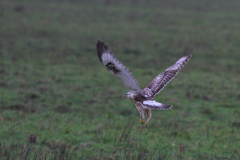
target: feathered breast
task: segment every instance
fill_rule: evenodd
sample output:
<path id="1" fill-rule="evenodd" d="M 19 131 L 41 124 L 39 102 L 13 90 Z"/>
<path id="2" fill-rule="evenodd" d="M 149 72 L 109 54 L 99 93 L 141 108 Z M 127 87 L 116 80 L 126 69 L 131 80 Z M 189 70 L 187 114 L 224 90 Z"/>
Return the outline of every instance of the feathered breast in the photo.
<path id="1" fill-rule="evenodd" d="M 138 102 L 142 102 L 146 100 L 147 100 L 147 98 L 140 94 L 136 94 L 135 96 L 134 94 L 134 99 L 133 100 Z"/>

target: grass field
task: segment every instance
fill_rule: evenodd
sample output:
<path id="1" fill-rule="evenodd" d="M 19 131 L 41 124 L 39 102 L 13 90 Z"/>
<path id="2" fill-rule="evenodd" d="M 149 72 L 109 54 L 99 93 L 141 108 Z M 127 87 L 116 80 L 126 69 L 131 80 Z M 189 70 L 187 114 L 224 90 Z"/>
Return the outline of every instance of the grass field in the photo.
<path id="1" fill-rule="evenodd" d="M 238 0 L 226 1 L 208 1 L 184 0 L 162 1 L 152 0 L 146 1 L 130 0 L 116 1 L 112 0 L 98 1 L 72 1 L 62 0 L 44 1 L 36 0 L 28 1 L 0 0 L 0 155 L 1 159 L 104 159 L 112 160 L 119 159 L 189 159 L 240 159 L 240 65 L 240 10 L 240 4 Z M 184 49 L 188 47 L 194 48 L 194 54 L 188 63 L 154 100 L 174 106 L 166 111 L 152 110 L 153 115 L 147 128 L 139 123 L 139 114 L 133 102 L 122 97 L 127 91 L 121 81 L 110 74 L 98 59 L 95 46 L 98 39 L 106 42 L 118 59 L 123 62 L 137 80 L 142 89 L 156 76 L 178 60 L 183 54 Z M 37 135 L 36 140 L 32 134 Z"/>

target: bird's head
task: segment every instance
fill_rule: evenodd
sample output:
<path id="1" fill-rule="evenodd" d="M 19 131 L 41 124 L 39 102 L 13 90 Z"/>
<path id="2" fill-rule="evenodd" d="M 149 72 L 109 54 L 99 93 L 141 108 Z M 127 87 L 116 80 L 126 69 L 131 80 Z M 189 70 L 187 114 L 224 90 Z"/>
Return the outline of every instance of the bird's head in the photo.
<path id="1" fill-rule="evenodd" d="M 124 96 L 124 98 L 129 98 L 129 92 L 127 92 Z"/>
<path id="2" fill-rule="evenodd" d="M 133 100 L 133 95 L 135 95 L 131 92 L 127 92 L 124 96 L 124 98 L 129 98 L 127 99 Z"/>

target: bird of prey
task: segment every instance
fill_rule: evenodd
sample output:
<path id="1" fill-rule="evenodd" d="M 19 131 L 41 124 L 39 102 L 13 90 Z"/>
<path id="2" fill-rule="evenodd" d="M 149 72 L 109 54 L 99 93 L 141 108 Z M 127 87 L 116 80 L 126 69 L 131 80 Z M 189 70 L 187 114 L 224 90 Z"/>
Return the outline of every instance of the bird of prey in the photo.
<path id="1" fill-rule="evenodd" d="M 154 79 L 142 90 L 140 88 L 137 82 L 128 69 L 116 58 L 108 47 L 108 46 L 103 43 L 105 42 L 98 41 L 96 45 L 97 48 L 97 52 L 99 59 L 102 63 L 111 73 L 112 74 L 118 77 L 123 83 L 128 90 L 129 92 L 126 93 L 124 97 L 134 101 L 136 107 L 140 114 L 140 123 L 143 124 L 144 115 L 144 111 L 146 115 L 146 123 L 145 121 L 146 126 L 148 125 L 148 121 L 149 121 L 152 115 L 151 113 L 151 109 L 155 109 L 164 110 L 170 109 L 173 105 L 168 105 L 157 102 L 153 100 L 154 96 L 160 92 L 177 74 L 181 68 L 185 65 L 192 55 L 191 55 L 193 50 L 189 48 L 184 51 L 185 56 L 181 58 L 174 64 L 168 68 Z"/>

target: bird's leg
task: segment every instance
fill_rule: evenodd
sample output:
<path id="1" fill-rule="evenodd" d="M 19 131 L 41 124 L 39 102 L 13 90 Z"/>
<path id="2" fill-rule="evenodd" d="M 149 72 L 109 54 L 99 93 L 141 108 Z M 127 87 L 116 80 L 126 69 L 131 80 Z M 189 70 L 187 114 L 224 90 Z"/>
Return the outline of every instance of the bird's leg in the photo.
<path id="1" fill-rule="evenodd" d="M 145 125 L 148 126 L 148 122 L 150 119 L 152 115 L 151 113 L 151 109 L 145 109 L 146 116 L 146 120 Z"/>
<path id="2" fill-rule="evenodd" d="M 140 123 L 143 124 L 143 120 L 145 116 L 144 117 L 144 112 L 142 108 L 140 112 L 139 110 L 140 116 Z"/>
<path id="3" fill-rule="evenodd" d="M 135 105 L 138 111 L 139 111 L 140 117 L 140 123 L 143 124 L 143 119 L 145 116 L 144 115 L 144 111 L 140 102 L 136 102 Z"/>

